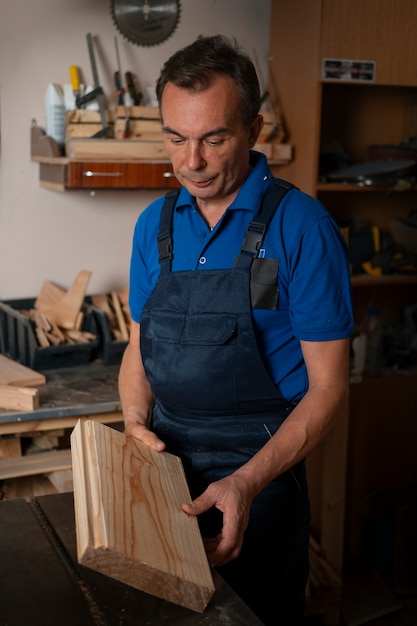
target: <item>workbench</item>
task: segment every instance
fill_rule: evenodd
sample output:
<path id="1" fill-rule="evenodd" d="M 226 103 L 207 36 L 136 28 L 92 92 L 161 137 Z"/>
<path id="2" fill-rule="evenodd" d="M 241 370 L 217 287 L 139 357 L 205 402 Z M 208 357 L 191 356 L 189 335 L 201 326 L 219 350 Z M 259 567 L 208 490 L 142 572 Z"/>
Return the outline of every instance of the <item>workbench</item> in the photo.
<path id="1" fill-rule="evenodd" d="M 100 362 L 94 362 L 86 365 L 49 370 L 45 370 L 46 384 L 39 386 L 39 408 L 33 411 L 14 411 L 0 410 L 0 480 L 71 469 L 71 455 L 69 449 L 51 450 L 23 456 L 20 441 L 22 437 L 29 437 L 42 432 L 73 428 L 79 419 L 87 419 L 96 420 L 106 424 L 123 423 L 117 384 L 119 365 L 105 365 Z"/>
<path id="2" fill-rule="evenodd" d="M 76 554 L 76 542 L 73 494 L 69 492 L 38 497 L 31 500 L 17 499 L 0 502 L 0 624 L 10 626 L 21 626 L 26 623 L 32 626 L 162 626 L 166 624 L 170 626 L 261 626 L 261 622 L 256 617 L 214 570 L 213 574 L 215 585 L 215 594 L 204 612 L 200 614 L 140 591 L 78 564 Z"/>

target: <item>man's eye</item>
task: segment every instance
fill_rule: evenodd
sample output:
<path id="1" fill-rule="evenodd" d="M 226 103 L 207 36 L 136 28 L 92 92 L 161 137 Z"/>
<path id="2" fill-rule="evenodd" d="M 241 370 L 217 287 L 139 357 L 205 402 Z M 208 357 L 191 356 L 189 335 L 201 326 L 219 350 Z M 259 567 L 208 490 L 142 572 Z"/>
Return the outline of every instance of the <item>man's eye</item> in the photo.
<path id="1" fill-rule="evenodd" d="M 223 140 L 221 139 L 209 139 L 211 140 L 207 140 L 207 144 L 212 147 L 218 146 L 222 144 L 223 142 Z"/>

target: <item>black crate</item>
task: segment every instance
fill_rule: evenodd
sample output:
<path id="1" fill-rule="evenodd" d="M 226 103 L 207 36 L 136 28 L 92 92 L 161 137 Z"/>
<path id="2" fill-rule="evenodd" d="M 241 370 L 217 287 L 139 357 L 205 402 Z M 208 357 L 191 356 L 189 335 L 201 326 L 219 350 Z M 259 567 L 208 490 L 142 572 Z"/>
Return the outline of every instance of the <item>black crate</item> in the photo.
<path id="1" fill-rule="evenodd" d="M 96 339 L 84 344 L 62 344 L 57 346 L 41 347 L 38 343 L 32 321 L 26 316 L 22 314 L 20 310 L 28 310 L 34 308 L 35 298 L 27 298 L 4 301 L 0 301 L 0 347 L 3 354 L 33 369 L 40 370 L 74 366 L 86 364 L 95 358 L 99 343 L 99 334 L 96 317 L 90 307 L 84 307 L 83 312 L 85 316 L 83 330 L 96 334 Z"/>
<path id="2" fill-rule="evenodd" d="M 96 317 L 99 336 L 99 344 L 97 353 L 97 357 L 102 360 L 104 364 L 109 365 L 117 364 L 121 363 L 122 357 L 127 345 L 128 341 L 120 341 L 114 340 L 111 334 L 108 317 L 105 312 L 93 306 L 92 309 Z"/>

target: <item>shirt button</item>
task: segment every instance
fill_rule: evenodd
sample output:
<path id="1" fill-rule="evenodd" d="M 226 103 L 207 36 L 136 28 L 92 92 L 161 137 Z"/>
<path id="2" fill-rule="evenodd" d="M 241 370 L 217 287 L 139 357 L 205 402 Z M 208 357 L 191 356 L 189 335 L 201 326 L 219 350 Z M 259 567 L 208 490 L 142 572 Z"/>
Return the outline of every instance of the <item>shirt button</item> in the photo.
<path id="1" fill-rule="evenodd" d="M 205 264 L 207 260 L 206 257 L 202 256 L 201 258 L 200 256 L 199 263 L 203 265 Z"/>

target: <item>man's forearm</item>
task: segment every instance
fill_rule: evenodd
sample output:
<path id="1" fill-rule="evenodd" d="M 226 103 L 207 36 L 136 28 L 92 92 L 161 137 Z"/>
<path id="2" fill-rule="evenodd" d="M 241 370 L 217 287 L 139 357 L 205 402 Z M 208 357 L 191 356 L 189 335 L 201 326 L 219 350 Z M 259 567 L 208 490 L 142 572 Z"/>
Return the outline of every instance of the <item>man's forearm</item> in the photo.
<path id="1" fill-rule="evenodd" d="M 136 424 L 149 425 L 153 404 L 153 395 L 143 367 L 139 349 L 139 334 L 138 329 L 135 329 L 133 339 L 132 337 L 124 353 L 119 374 L 119 392 L 125 423 L 127 429 Z"/>

